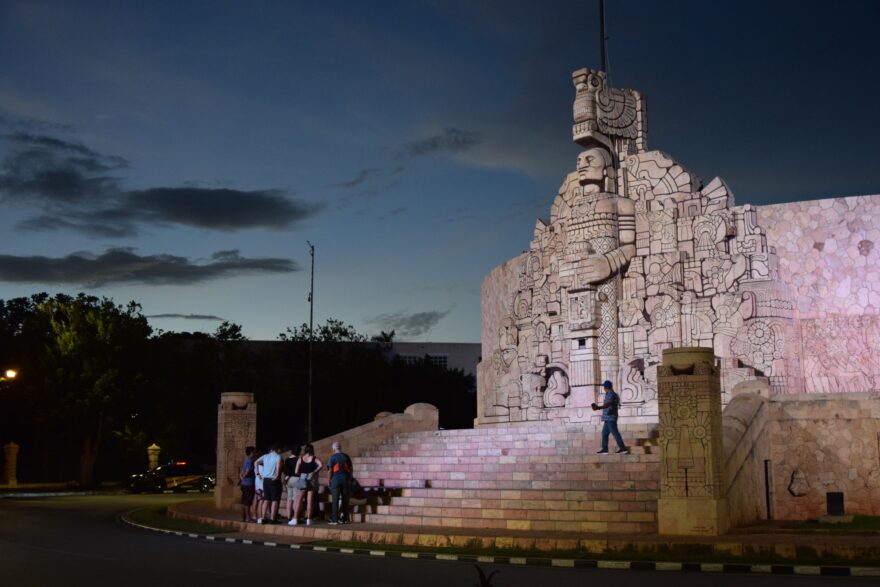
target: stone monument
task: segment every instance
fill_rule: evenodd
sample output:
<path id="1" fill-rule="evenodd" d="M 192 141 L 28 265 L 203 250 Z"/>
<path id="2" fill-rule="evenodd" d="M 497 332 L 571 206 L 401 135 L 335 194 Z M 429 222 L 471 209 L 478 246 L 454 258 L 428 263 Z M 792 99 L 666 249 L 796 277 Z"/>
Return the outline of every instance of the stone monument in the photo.
<path id="1" fill-rule="evenodd" d="M 586 406 L 597 399 L 601 381 L 612 380 L 622 396 L 621 416 L 628 422 L 657 423 L 657 371 L 665 348 L 698 346 L 712 348 L 720 361 L 722 401 L 725 405 L 734 386 L 744 381 L 761 381 L 777 395 L 809 392 L 880 390 L 880 363 L 866 355 L 844 361 L 858 374 L 849 375 L 814 352 L 814 348 L 846 349 L 880 344 L 880 273 L 845 276 L 846 290 L 860 288 L 858 315 L 829 319 L 830 308 L 816 320 L 809 313 L 828 290 L 839 291 L 842 286 L 826 285 L 850 258 L 869 268 L 874 250 L 870 223 L 859 219 L 858 208 L 880 210 L 877 198 L 850 198 L 831 203 L 857 246 L 842 259 L 811 262 L 812 276 L 796 265 L 796 255 L 786 252 L 781 274 L 779 257 L 759 219 L 766 216 L 773 225 L 786 222 L 793 234 L 802 234 L 817 223 L 793 205 L 736 207 L 731 189 L 718 177 L 706 184 L 663 151 L 648 150 L 645 99 L 638 91 L 609 88 L 604 72 L 584 69 L 574 71 L 573 139 L 582 149 L 573 172 L 567 175 L 550 207 L 549 219 L 537 219 L 529 250 L 493 270 L 484 280 L 482 296 L 484 358 L 478 370 L 478 426 L 526 421 L 588 422 L 596 417 Z M 801 359 L 802 337 L 809 351 L 806 371 Z M 788 247 L 792 238 L 776 232 L 773 236 Z M 844 324 L 847 335 L 832 333 L 835 324 Z"/>
<path id="2" fill-rule="evenodd" d="M 17 473 L 17 461 L 20 448 L 15 442 L 11 441 L 3 446 L 4 454 L 4 476 L 3 481 L 5 485 L 14 486 L 18 484 Z"/>
<path id="3" fill-rule="evenodd" d="M 161 450 L 159 446 L 153 443 L 147 447 L 148 465 L 148 469 L 152 470 L 159 466 L 159 457 Z"/>
<path id="4" fill-rule="evenodd" d="M 239 470 L 245 456 L 245 447 L 256 445 L 256 429 L 257 407 L 252 393 L 222 393 L 218 411 L 217 458 L 215 497 L 215 508 L 230 508 L 238 499 Z"/>
<path id="5" fill-rule="evenodd" d="M 679 535 L 721 535 L 729 529 L 729 518 L 723 469 L 724 464 L 722 438 L 720 379 L 712 348 L 681 347 L 663 350 L 663 365 L 658 370 L 658 396 L 661 461 L 660 498 L 658 502 L 658 528 L 660 534 Z"/>

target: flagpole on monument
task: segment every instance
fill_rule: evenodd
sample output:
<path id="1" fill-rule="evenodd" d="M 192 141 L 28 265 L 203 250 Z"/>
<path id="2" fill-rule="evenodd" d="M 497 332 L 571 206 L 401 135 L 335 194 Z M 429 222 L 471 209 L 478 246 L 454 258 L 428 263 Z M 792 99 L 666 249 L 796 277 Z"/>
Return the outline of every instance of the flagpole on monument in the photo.
<path id="1" fill-rule="evenodd" d="M 308 359 L 308 375 L 307 394 L 308 398 L 307 413 L 307 442 L 311 442 L 313 439 L 312 415 L 313 411 L 312 389 L 313 391 L 313 338 L 314 340 L 313 325 L 314 293 L 314 261 L 315 247 L 307 240 L 311 259 L 310 292 L 308 298 L 310 305 L 309 334 Z"/>
<path id="2" fill-rule="evenodd" d="M 605 26 L 605 0 L 598 0 L 599 8 L 600 41 L 600 70 L 608 74 L 607 63 L 606 41 L 607 41 Z"/>

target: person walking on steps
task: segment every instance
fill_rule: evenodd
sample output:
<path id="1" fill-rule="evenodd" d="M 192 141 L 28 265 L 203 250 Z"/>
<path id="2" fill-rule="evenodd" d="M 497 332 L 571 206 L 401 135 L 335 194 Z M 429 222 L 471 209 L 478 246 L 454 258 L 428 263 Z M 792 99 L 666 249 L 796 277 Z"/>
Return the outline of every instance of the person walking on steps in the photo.
<path id="1" fill-rule="evenodd" d="M 625 444 L 619 432 L 617 423 L 620 400 L 618 394 L 614 391 L 612 382 L 608 380 L 603 382 L 604 396 L 602 404 L 592 403 L 591 406 L 594 411 L 602 409 L 602 414 L 601 418 L 603 422 L 601 448 L 596 454 L 609 454 L 608 443 L 609 434 L 613 435 L 618 447 L 617 454 L 626 454 L 629 450 Z"/>
<path id="2" fill-rule="evenodd" d="M 331 518 L 329 523 L 333 525 L 349 522 L 349 509 L 350 485 L 353 471 L 352 462 L 349 456 L 343 452 L 339 442 L 333 442 L 332 446 L 333 454 L 327 462 L 328 474 L 328 483 L 331 493 Z"/>

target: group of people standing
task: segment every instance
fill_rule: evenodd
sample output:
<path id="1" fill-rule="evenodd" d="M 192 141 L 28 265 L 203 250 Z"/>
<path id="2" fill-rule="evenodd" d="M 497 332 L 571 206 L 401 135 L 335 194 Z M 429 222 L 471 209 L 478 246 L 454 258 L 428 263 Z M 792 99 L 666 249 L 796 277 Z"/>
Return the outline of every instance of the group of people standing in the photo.
<path id="1" fill-rule="evenodd" d="M 254 446 L 246 447 L 244 460 L 240 470 L 240 484 L 242 495 L 242 521 L 260 524 L 278 524 L 278 511 L 285 483 L 287 487 L 288 511 L 288 525 L 295 526 L 303 519 L 310 526 L 315 516 L 315 503 L 319 488 L 319 473 L 325 469 L 325 465 L 315 454 L 314 446 L 310 443 L 294 449 L 285 460 L 282 456 L 282 450 L 278 444 L 273 444 L 265 454 L 258 456 Z M 349 503 L 352 483 L 354 479 L 352 462 L 349 456 L 343 452 L 340 442 L 334 442 L 332 446 L 333 454 L 327 461 L 327 485 L 331 494 L 331 525 L 349 522 Z M 304 519 L 301 515 L 303 503 L 305 502 Z"/>

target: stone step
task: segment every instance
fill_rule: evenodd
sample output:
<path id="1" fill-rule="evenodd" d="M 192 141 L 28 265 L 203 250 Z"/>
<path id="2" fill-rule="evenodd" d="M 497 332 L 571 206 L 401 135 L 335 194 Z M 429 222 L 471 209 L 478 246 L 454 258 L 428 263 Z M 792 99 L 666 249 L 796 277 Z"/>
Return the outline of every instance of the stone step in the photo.
<path id="1" fill-rule="evenodd" d="M 613 453 L 600 455 L 592 452 L 586 454 L 575 452 L 568 454 L 558 452 L 552 455 L 534 454 L 518 454 L 484 455 L 475 454 L 459 455 L 428 456 L 419 454 L 389 453 L 367 454 L 353 459 L 355 467 L 359 464 L 379 464 L 383 463 L 418 466 L 432 465 L 441 467 L 462 465 L 529 466 L 533 465 L 558 466 L 568 465 L 592 469 L 610 469 L 628 467 L 634 470 L 659 467 L 660 462 L 660 454 L 635 454 L 631 453 L 617 454 Z"/>
<path id="2" fill-rule="evenodd" d="M 365 452 L 355 460 L 366 458 L 372 459 L 377 458 L 397 459 L 402 458 L 418 459 L 424 462 L 432 462 L 439 459 L 445 459 L 476 458 L 497 463 L 504 459 L 516 458 L 516 461 L 507 460 L 508 463 L 518 462 L 543 463 L 566 462 L 576 462 L 584 464 L 590 464 L 603 460 L 607 460 L 609 455 L 598 455 L 594 449 L 585 451 L 560 449 L 549 451 L 542 450 L 530 451 L 517 449 L 483 450 L 437 451 L 411 450 L 373 450 Z M 658 448 L 652 447 L 648 449 L 630 447 L 629 457 L 642 457 L 642 462 L 648 463 L 659 462 Z M 610 454 L 615 454 L 613 446 Z"/>
<path id="3" fill-rule="evenodd" d="M 526 425 L 513 425 L 490 427 L 429 431 L 417 431 L 401 433 L 396 436 L 418 438 L 431 437 L 486 437 L 504 435 L 515 435 L 520 437 L 544 434 L 555 434 L 582 435 L 599 434 L 602 428 L 602 424 L 564 425 L 553 423 L 530 423 Z M 619 423 L 618 427 L 621 432 L 643 433 L 647 435 L 656 434 L 657 424 L 635 424 Z"/>
<path id="4" fill-rule="evenodd" d="M 448 507 L 444 508 L 395 505 L 381 505 L 366 509 L 368 513 L 397 516 L 419 516 L 425 518 L 443 518 L 523 520 L 532 520 L 585 522 L 656 522 L 656 511 L 623 511 L 616 509 L 617 502 L 590 502 L 596 509 L 551 510 L 547 509 L 519 509 L 511 507 L 491 508 L 476 508 Z M 604 508 L 614 506 L 613 510 Z"/>
<path id="5" fill-rule="evenodd" d="M 621 533 L 633 534 L 638 533 L 657 533 L 657 521 L 625 521 L 607 520 L 593 521 L 509 519 L 503 517 L 503 510 L 497 510 L 501 512 L 499 518 L 406 515 L 369 513 L 356 514 L 353 518 L 357 521 L 380 524 L 386 524 L 441 527 L 450 528 L 467 528 L 544 531 L 553 532 Z M 612 515 L 618 512 L 607 512 Z M 497 515 L 493 510 L 492 515 Z"/>
<path id="6" fill-rule="evenodd" d="M 358 463 L 354 473 L 361 477 L 375 477 L 381 475 L 391 478 L 460 479 L 481 479 L 496 480 L 501 479 L 522 480 L 534 478 L 556 478 L 598 480 L 626 480 L 645 481 L 659 478 L 659 467 L 648 468 L 641 464 L 642 469 L 638 469 L 634 466 L 627 468 L 623 465 L 613 468 L 594 469 L 577 464 L 559 465 L 550 467 L 539 465 L 520 465 L 512 466 L 490 465 L 418 465 L 386 463 L 382 464 L 372 464 Z"/>
<path id="7" fill-rule="evenodd" d="M 517 441 L 533 443 L 534 442 L 559 441 L 569 442 L 576 441 L 598 441 L 601 437 L 601 430 L 576 433 L 555 432 L 527 434 L 512 433 L 493 435 L 442 435 L 435 433 L 408 433 L 395 435 L 394 439 L 386 443 L 423 443 L 456 444 L 483 443 Z M 621 434 L 624 438 L 647 439 L 653 439 L 657 437 L 653 432 L 642 431 L 620 430 Z"/>
<path id="8" fill-rule="evenodd" d="M 434 496 L 423 497 L 395 496 L 387 498 L 388 503 L 376 504 L 408 507 L 440 509 L 450 508 L 505 509 L 515 510 L 586 511 L 615 511 L 656 512 L 659 491 L 609 491 L 591 490 L 583 491 L 551 492 L 560 495 L 567 496 L 560 499 L 532 498 L 505 499 L 496 497 L 490 497 L 480 492 L 477 496 L 465 498 L 453 498 L 442 496 L 443 490 L 432 490 L 436 492 Z M 495 489 L 494 493 L 504 493 Z"/>
<path id="9" fill-rule="evenodd" d="M 364 486 L 383 487 L 387 489 L 419 488 L 495 490 L 608 490 L 615 491 L 630 490 L 651 492 L 659 490 L 659 480 L 647 481 L 621 480 L 559 479 L 454 479 L 432 479 L 363 475 L 356 473 L 357 480 Z"/>
<path id="10" fill-rule="evenodd" d="M 413 498 L 430 499 L 455 499 L 459 500 L 476 499 L 501 500 L 540 500 L 549 502 L 568 501 L 584 501 L 597 497 L 593 490 L 586 489 L 574 490 L 528 489 L 454 489 L 432 488 L 404 488 L 395 491 L 391 494 L 390 499 L 409 499 Z M 651 502 L 659 499 L 659 491 L 645 491 L 637 490 L 634 499 Z M 624 493 L 611 492 L 614 497 Z M 605 497 L 598 496 L 601 499 L 608 499 L 607 493 Z M 630 491 L 626 491 L 626 495 L 630 495 Z"/>

